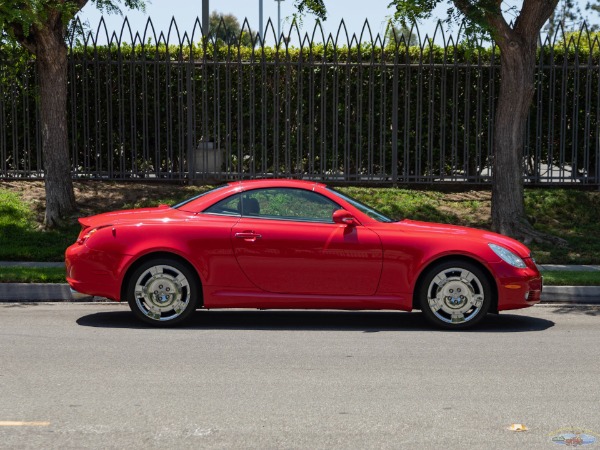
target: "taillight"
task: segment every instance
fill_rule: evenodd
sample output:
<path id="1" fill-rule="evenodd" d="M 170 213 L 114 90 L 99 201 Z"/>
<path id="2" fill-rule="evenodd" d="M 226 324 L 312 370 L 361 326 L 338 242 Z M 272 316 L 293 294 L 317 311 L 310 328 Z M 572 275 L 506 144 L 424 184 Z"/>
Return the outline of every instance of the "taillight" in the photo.
<path id="1" fill-rule="evenodd" d="M 77 241 L 78 244 L 82 245 L 93 233 L 97 231 L 97 228 L 89 228 L 84 234 L 82 233 Z"/>
<path id="2" fill-rule="evenodd" d="M 105 225 L 100 227 L 90 228 L 92 227 L 85 228 L 81 231 L 79 236 L 77 242 L 80 245 L 84 244 L 94 233 L 103 228 L 105 228 L 113 225 Z"/>

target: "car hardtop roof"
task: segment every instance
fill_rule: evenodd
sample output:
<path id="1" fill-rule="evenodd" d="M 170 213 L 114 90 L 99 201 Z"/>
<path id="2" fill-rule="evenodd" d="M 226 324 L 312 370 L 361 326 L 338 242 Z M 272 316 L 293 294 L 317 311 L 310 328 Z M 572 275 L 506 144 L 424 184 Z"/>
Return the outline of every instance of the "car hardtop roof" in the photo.
<path id="1" fill-rule="evenodd" d="M 290 179 L 255 179 L 251 180 L 245 180 L 227 183 L 233 187 L 238 186 L 244 188 L 273 187 L 300 187 L 304 188 L 313 187 L 326 187 L 326 185 L 315 181 Z"/>

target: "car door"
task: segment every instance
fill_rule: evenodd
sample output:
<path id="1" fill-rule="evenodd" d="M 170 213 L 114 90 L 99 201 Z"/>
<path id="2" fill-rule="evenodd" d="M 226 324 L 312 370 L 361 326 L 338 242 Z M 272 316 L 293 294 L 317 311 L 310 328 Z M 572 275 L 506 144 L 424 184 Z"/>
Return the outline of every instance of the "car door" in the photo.
<path id="1" fill-rule="evenodd" d="M 332 213 L 340 206 L 327 198 L 309 190 L 290 188 L 254 189 L 242 194 L 240 205 L 242 216 L 239 222 L 232 227 L 231 236 L 235 257 L 241 268 L 253 284 L 268 292 L 290 294 L 373 295 L 377 289 L 382 268 L 382 247 L 379 237 L 369 229 L 360 225 L 343 225 L 332 222 Z"/>

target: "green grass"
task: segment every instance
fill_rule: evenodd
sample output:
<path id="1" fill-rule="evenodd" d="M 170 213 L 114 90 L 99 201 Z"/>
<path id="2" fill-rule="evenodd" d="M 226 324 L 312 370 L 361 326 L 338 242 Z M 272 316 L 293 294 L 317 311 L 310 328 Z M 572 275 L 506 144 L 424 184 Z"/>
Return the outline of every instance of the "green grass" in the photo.
<path id="1" fill-rule="evenodd" d="M 562 237 L 568 242 L 568 247 L 534 244 L 529 244 L 539 264 L 600 264 L 600 191 L 581 191 L 573 189 L 527 189 L 525 196 L 526 211 L 536 229 L 546 233 Z M 490 210 L 489 191 L 475 191 L 448 193 L 432 190 L 415 190 L 391 188 L 372 188 L 344 187 L 338 189 L 372 206 L 395 219 L 408 218 L 419 220 L 470 226 L 486 229 L 490 228 Z M 42 228 L 39 223 L 40 205 L 30 205 L 21 199 L 18 186 L 11 190 L 0 188 L 0 260 L 17 261 L 63 261 L 65 249 L 75 241 L 80 228 L 75 216 L 68 220 L 68 225 L 60 229 L 48 231 Z M 162 203 L 173 204 L 204 191 L 209 187 L 128 184 L 124 187 L 114 183 L 88 182 L 80 184 L 79 192 L 87 192 L 87 198 L 79 203 L 86 205 L 81 215 L 90 215 L 110 210 L 154 206 Z M 125 193 L 129 194 L 115 199 L 115 193 Z"/>
<path id="2" fill-rule="evenodd" d="M 0 260 L 15 261 L 63 261 L 65 248 L 74 242 L 78 234 L 80 227 L 75 219 L 69 226 L 59 229 L 50 231 L 42 229 L 36 221 L 35 213 L 21 199 L 18 194 L 0 188 Z"/>
<path id="3" fill-rule="evenodd" d="M 600 272 L 583 272 L 575 271 L 577 272 L 567 271 L 542 271 L 545 285 L 564 286 L 600 286 Z"/>
<path id="4" fill-rule="evenodd" d="M 10 267 L 4 268 L 0 268 L 0 282 L 5 283 L 66 283 L 64 268 L 46 268 Z"/>
<path id="5" fill-rule="evenodd" d="M 489 224 L 474 218 L 467 218 L 467 223 L 461 216 L 470 211 L 474 211 L 483 206 L 481 203 L 468 199 L 458 202 L 452 202 L 452 207 L 446 207 L 448 202 L 444 193 L 437 191 L 422 191 L 392 188 L 368 188 L 346 187 L 337 189 L 376 209 L 391 218 L 397 220 L 405 218 L 433 222 L 458 224 L 483 227 L 489 226 Z"/>
<path id="6" fill-rule="evenodd" d="M 600 191 L 581 191 L 570 189 L 536 189 L 526 191 L 525 202 L 527 214 L 538 230 L 564 238 L 569 243 L 568 247 L 535 244 L 530 246 L 535 253 L 537 261 L 541 263 L 574 264 L 600 264 Z"/>

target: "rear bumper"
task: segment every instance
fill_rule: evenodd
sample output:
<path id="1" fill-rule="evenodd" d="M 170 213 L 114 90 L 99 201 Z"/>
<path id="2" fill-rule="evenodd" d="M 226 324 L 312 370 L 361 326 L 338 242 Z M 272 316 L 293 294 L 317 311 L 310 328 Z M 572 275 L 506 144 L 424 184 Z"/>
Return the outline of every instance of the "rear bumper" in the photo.
<path id="1" fill-rule="evenodd" d="M 103 297 L 120 302 L 120 293 L 121 279 L 119 278 L 120 270 L 126 257 L 121 255 L 116 255 L 89 249 L 86 245 L 74 244 L 67 249 L 65 255 L 66 275 L 66 279 L 72 290 L 74 296 L 96 296 Z"/>
<path id="2" fill-rule="evenodd" d="M 87 294 L 81 293 L 77 291 L 75 291 L 71 286 L 70 291 L 72 301 L 73 300 L 79 301 L 89 299 L 93 297 Z"/>

